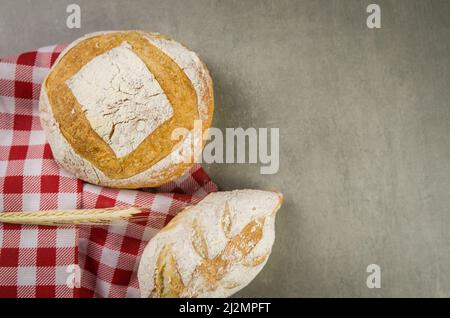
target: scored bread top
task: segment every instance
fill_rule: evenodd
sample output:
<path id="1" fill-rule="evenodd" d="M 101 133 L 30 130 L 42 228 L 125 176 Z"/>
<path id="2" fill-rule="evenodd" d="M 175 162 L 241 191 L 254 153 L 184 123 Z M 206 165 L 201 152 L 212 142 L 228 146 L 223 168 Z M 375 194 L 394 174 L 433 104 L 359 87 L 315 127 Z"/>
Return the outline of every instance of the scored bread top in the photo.
<path id="1" fill-rule="evenodd" d="M 81 109 L 93 130 L 110 146 L 117 158 L 124 157 L 133 151 L 157 128 L 173 116 L 173 109 L 166 95 L 156 79 L 141 59 L 136 55 L 128 42 L 123 42 L 121 45 L 95 57 L 86 64 L 74 75 L 66 81 Z"/>
<path id="2" fill-rule="evenodd" d="M 193 165 L 191 147 L 204 142 L 190 133 L 177 140 L 172 140 L 171 136 L 174 129 L 181 128 L 192 131 L 195 119 L 201 119 L 203 132 L 207 131 L 211 123 L 213 108 L 212 82 L 206 67 L 195 54 L 180 44 L 158 34 L 135 31 L 92 33 L 74 42 L 61 54 L 44 82 L 40 100 L 41 120 L 56 159 L 61 165 L 85 181 L 106 186 L 132 188 L 147 186 L 157 186 L 182 174 Z M 100 68 L 88 64 L 95 64 L 128 59 L 131 64 L 130 56 L 136 56 L 148 69 L 155 81 L 151 84 L 152 78 L 142 72 L 133 78 L 124 75 L 126 68 L 118 63 L 110 63 L 114 74 L 104 72 L 110 81 L 113 94 L 104 93 L 105 86 L 100 82 L 101 76 L 90 85 L 85 83 L 85 79 L 94 78 Z M 142 111 L 142 107 L 151 107 L 153 111 Z M 120 81 L 120 77 L 128 77 L 128 82 Z M 148 84 L 146 90 L 142 89 L 142 83 Z M 107 56 L 115 54 L 115 60 Z"/>
<path id="3" fill-rule="evenodd" d="M 149 242 L 142 255 L 138 273 L 140 288 L 142 297 L 228 297 L 247 285 L 259 272 L 267 261 L 275 238 L 274 225 L 276 212 L 281 205 L 282 197 L 280 193 L 257 190 L 235 190 L 237 191 L 212 193 L 195 206 L 189 207 L 181 212 Z"/>

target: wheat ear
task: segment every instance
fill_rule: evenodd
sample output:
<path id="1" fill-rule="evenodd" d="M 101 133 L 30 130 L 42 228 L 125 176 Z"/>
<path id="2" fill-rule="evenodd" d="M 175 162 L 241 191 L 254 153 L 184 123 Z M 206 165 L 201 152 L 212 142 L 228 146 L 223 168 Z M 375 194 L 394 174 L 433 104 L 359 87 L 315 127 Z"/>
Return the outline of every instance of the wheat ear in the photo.
<path id="1" fill-rule="evenodd" d="M 108 224 L 118 221 L 128 220 L 137 214 L 143 211 L 137 207 L 132 206 L 130 207 L 118 207 L 95 209 L 84 209 L 62 210 L 52 210 L 32 212 L 6 212 L 0 213 L 0 222 L 6 223 L 19 224 L 46 225 L 61 225 Z"/>

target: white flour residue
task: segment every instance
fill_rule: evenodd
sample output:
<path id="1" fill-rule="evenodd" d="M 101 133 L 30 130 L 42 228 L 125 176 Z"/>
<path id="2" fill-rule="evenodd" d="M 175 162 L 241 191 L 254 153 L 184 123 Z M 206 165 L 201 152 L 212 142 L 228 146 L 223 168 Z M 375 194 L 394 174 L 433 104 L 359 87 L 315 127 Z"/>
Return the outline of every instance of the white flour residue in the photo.
<path id="1" fill-rule="evenodd" d="M 131 50 L 131 47 L 126 41 L 119 46 L 93 59 L 81 68 L 81 70 L 66 82 L 85 113 L 86 117 L 95 131 L 112 149 L 117 157 L 123 157 L 135 150 L 144 139 L 173 115 L 173 108 L 159 84 L 142 60 Z"/>
<path id="2" fill-rule="evenodd" d="M 177 272 L 180 276 L 185 288 L 181 297 L 227 297 L 245 286 L 255 277 L 265 264 L 270 253 L 275 237 L 274 227 L 275 219 L 275 214 L 281 203 L 281 194 L 273 192 L 254 190 L 234 190 L 236 191 L 212 193 L 196 205 L 178 215 L 175 223 L 169 229 L 160 232 L 152 239 L 144 250 L 139 268 L 139 279 L 140 287 L 143 297 L 147 297 L 154 288 L 155 277 L 158 255 L 164 247 L 170 246 L 170 250 L 176 262 Z M 261 238 L 254 242 L 244 238 L 240 239 L 240 248 L 227 247 L 231 239 L 238 237 L 245 226 L 256 220 L 261 220 L 264 224 Z M 211 266 L 212 273 L 219 269 L 214 262 L 207 262 L 220 255 L 222 261 L 229 263 L 225 267 L 220 269 L 225 271 L 223 278 L 218 281 L 213 285 L 208 285 L 203 276 L 196 273 L 200 265 Z M 207 253 L 206 257 L 195 248 L 199 244 L 193 244 L 200 239 L 193 231 L 195 224 L 206 245 Z M 223 223 L 225 214 L 229 214 L 229 223 Z M 245 256 L 243 250 L 251 249 Z M 225 227 L 231 229 L 227 234 Z"/>

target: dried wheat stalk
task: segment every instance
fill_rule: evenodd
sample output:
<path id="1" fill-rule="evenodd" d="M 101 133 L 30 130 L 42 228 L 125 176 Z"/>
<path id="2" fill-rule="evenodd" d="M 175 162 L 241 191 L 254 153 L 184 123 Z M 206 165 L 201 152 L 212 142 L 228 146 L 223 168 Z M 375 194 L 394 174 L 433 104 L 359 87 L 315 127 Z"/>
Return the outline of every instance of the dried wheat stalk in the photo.
<path id="1" fill-rule="evenodd" d="M 19 224 L 46 225 L 85 225 L 94 224 L 98 225 L 105 224 L 109 224 L 114 222 L 127 220 L 140 221 L 143 217 L 135 216 L 143 211 L 141 209 L 132 205 L 131 207 L 118 207 L 94 209 L 53 210 L 30 212 L 6 212 L 0 213 L 0 222 L 6 223 Z"/>

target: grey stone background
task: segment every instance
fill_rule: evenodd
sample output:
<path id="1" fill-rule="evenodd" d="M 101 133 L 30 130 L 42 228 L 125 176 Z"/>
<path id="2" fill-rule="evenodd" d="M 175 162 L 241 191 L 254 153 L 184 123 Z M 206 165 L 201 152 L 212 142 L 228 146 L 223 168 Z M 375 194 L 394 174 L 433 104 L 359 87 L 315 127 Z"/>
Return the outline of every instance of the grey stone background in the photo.
<path id="1" fill-rule="evenodd" d="M 277 237 L 271 258 L 259 276 L 236 296 L 340 297 L 345 296 L 450 296 L 450 104 L 450 1 L 377 0 L 305 1 L 249 1 L 188 1 L 49 1 L 0 0 L 0 57 L 55 43 L 66 43 L 88 32 L 115 29 L 145 29 L 169 35 L 197 51 L 208 65 L 215 81 L 216 110 L 214 122 L 215 127 L 280 127 L 281 167 L 276 175 L 259 175 L 259 165 L 210 165 L 205 167 L 222 189 L 249 188 L 278 189 L 285 194 L 285 203 L 277 218 Z M 369 30 L 366 26 L 366 6 L 373 1 L 382 8 L 382 30 Z M 80 4 L 82 11 L 82 28 L 71 30 L 66 27 L 66 5 L 74 2 Z M 366 266 L 372 263 L 380 264 L 382 272 L 382 289 L 367 289 L 366 284 Z"/>

